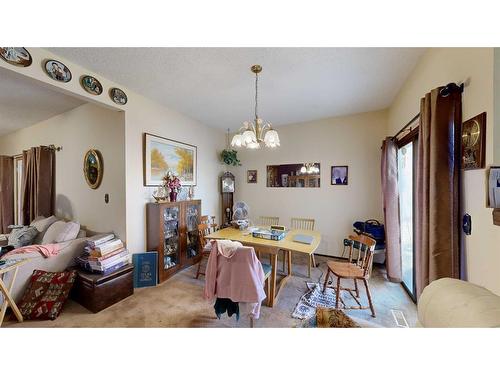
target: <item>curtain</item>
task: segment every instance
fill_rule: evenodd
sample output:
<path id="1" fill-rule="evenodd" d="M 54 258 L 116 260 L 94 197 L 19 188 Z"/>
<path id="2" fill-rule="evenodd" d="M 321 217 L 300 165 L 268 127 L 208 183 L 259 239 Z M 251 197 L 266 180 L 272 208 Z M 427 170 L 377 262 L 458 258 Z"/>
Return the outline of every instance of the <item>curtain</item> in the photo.
<path id="1" fill-rule="evenodd" d="M 434 280 L 445 277 L 459 278 L 460 238 L 459 218 L 460 212 L 459 208 L 460 146 L 460 132 L 462 119 L 461 106 L 461 88 L 451 83 L 445 88 L 434 89 L 421 100 L 421 105 L 417 162 L 416 201 L 416 276 L 417 299 L 424 287 Z"/>
<path id="2" fill-rule="evenodd" d="M 9 156 L 0 156 L 0 233 L 8 233 L 9 231 L 8 226 L 14 224 L 14 167 L 13 158 Z"/>
<path id="3" fill-rule="evenodd" d="M 33 147 L 28 150 L 23 151 L 23 167 L 24 165 L 22 184 L 22 223 L 26 225 L 30 223 L 38 216 L 42 215 L 47 217 L 53 214 L 54 208 L 54 196 L 55 190 L 54 186 L 55 168 L 55 151 L 49 147 L 41 146 L 39 147 Z"/>
<path id="4" fill-rule="evenodd" d="M 399 208 L 399 204 L 397 166 L 397 147 L 392 137 L 388 137 L 383 141 L 382 150 L 381 174 L 382 180 L 383 205 L 386 240 L 386 263 L 387 275 L 390 281 L 395 282 L 401 282 L 402 278 L 401 250 L 400 245 L 400 231 Z"/>

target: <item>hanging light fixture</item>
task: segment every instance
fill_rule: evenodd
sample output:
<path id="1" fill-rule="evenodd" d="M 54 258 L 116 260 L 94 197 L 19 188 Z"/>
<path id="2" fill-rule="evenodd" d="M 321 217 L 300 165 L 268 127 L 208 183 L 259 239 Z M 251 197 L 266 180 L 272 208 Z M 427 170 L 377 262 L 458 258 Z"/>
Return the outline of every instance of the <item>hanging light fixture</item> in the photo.
<path id="1" fill-rule="evenodd" d="M 255 119 L 252 121 L 245 121 L 242 128 L 239 129 L 238 133 L 234 135 L 231 144 L 234 147 L 245 147 L 251 149 L 259 149 L 262 143 L 267 147 L 271 148 L 280 147 L 280 141 L 277 131 L 273 129 L 270 123 L 263 124 L 263 120 L 258 117 L 258 74 L 262 71 L 262 67 L 259 65 L 252 65 L 251 70 L 255 75 Z"/>

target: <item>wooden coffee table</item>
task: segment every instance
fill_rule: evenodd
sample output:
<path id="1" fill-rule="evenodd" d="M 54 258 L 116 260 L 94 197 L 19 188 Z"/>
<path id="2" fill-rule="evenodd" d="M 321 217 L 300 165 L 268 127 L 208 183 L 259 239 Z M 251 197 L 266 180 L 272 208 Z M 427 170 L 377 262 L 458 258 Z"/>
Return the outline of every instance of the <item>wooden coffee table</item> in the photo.
<path id="1" fill-rule="evenodd" d="M 7 307 L 10 306 L 15 315 L 19 322 L 23 322 L 23 317 L 20 311 L 12 297 L 10 293 L 12 290 L 17 274 L 19 267 L 29 261 L 28 259 L 20 259 L 18 260 L 7 260 L 7 263 L 3 265 L 0 265 L 0 293 L 4 296 L 4 300 L 1 306 L 0 311 L 0 327 L 1 327 L 5 314 Z M 5 284 L 3 280 L 3 275 L 4 275 L 11 271 L 14 272 L 8 288 Z"/>

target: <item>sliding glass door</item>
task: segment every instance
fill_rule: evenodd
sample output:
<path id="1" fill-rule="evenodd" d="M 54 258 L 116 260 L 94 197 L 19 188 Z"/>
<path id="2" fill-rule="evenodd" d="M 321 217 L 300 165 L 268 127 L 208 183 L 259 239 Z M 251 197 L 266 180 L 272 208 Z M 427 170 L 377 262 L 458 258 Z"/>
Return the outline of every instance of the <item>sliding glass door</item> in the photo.
<path id="1" fill-rule="evenodd" d="M 415 299 L 415 269 L 414 220 L 415 216 L 414 211 L 415 175 L 415 166 L 417 147 L 417 141 L 416 137 L 412 137 L 405 142 L 399 144 L 398 155 L 398 179 L 399 201 L 400 233 L 402 264 L 402 281 L 403 285 L 414 301 Z"/>

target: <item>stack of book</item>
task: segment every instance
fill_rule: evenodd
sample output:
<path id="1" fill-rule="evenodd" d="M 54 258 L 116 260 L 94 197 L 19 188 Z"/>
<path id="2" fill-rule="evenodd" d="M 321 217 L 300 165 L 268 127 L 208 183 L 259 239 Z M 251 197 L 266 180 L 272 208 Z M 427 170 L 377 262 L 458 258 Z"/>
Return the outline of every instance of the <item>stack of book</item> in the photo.
<path id="1" fill-rule="evenodd" d="M 108 274 L 117 270 L 130 263 L 130 258 L 128 250 L 124 247 L 123 243 L 119 238 L 115 238 L 114 234 L 102 234 L 91 237 L 87 240 L 84 248 L 85 252 L 79 257 L 76 258 L 76 262 L 82 269 L 95 273 Z"/>

